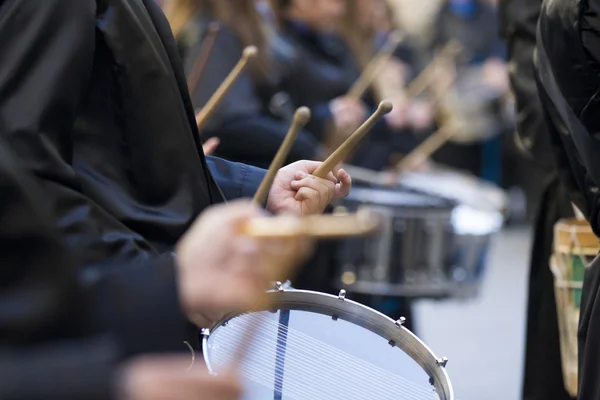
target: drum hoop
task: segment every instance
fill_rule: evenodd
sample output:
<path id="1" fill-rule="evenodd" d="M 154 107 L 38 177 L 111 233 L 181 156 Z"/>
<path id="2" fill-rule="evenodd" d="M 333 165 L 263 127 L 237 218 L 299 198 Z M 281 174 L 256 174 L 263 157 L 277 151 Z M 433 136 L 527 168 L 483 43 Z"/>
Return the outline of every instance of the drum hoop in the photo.
<path id="1" fill-rule="evenodd" d="M 352 300 L 346 299 L 344 290 L 338 296 L 306 290 L 287 289 L 268 291 L 270 303 L 274 306 L 264 309 L 253 310 L 253 312 L 281 309 L 296 311 L 307 311 L 329 316 L 333 316 L 364 328 L 387 340 L 391 341 L 413 359 L 434 381 L 434 386 L 438 395 L 442 400 L 454 400 L 453 388 L 445 367 L 447 360 L 443 358 L 437 358 L 428 346 L 409 330 L 402 326 L 402 322 L 394 320 L 379 312 Z M 236 313 L 228 315 L 215 324 L 212 331 L 207 329 L 202 330 L 202 343 L 203 357 L 210 372 L 214 374 L 208 354 L 208 342 L 210 335 L 226 322 L 243 314 Z"/>

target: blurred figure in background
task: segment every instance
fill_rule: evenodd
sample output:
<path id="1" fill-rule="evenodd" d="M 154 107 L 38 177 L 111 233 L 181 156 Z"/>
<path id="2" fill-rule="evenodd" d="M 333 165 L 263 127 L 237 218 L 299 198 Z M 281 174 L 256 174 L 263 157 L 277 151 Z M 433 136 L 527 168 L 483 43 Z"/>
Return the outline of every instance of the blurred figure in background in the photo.
<path id="1" fill-rule="evenodd" d="M 174 29 L 183 58 L 194 107 L 198 111 L 204 106 L 239 60 L 245 47 L 252 45 L 260 49 L 257 56 L 227 94 L 203 130 L 203 137 L 217 137 L 220 142 L 214 154 L 230 160 L 267 168 L 284 139 L 296 107 L 279 88 L 279 80 L 284 66 L 277 62 L 274 36 L 257 10 L 254 0 L 169 0 L 167 15 Z M 304 131 L 299 133 L 287 161 L 291 162 L 303 159 L 322 159 L 325 155 L 317 137 Z M 216 23 L 218 27 L 213 38 L 209 38 L 207 32 Z"/>
<path id="2" fill-rule="evenodd" d="M 432 50 L 439 49 L 451 41 L 455 41 L 461 45 L 463 50 L 458 59 L 459 67 L 456 78 L 454 97 L 450 97 L 443 104 L 446 113 L 452 114 L 454 118 L 464 119 L 464 130 L 477 126 L 474 132 L 461 132 L 462 139 L 446 146 L 435 155 L 434 159 L 445 164 L 470 171 L 477 176 L 497 184 L 501 184 L 501 138 L 510 126 L 504 115 L 505 107 L 503 98 L 508 90 L 508 78 L 503 45 L 498 36 L 498 22 L 495 8 L 485 0 L 447 0 L 442 6 L 437 16 L 431 46 Z M 482 123 L 475 125 L 475 121 L 469 121 L 471 116 L 476 116 Z"/>
<path id="3" fill-rule="evenodd" d="M 533 63 L 533 57 L 536 44 L 536 31 L 542 0 L 500 0 L 500 20 L 502 37 L 506 40 L 509 61 L 513 67 L 510 72 L 511 87 L 515 96 L 518 126 L 515 138 L 524 158 L 530 161 L 531 167 L 537 167 L 543 174 L 540 178 L 543 194 L 536 206 L 536 216 L 534 226 L 534 239 L 531 255 L 529 277 L 526 342 L 522 400 L 570 400 L 563 381 L 560 347 L 559 328 L 555 298 L 554 279 L 549 267 L 554 231 L 554 225 L 559 219 L 573 216 L 572 209 L 567 190 L 559 179 L 558 166 L 554 156 L 549 132 L 544 120 L 544 115 L 535 82 Z"/>

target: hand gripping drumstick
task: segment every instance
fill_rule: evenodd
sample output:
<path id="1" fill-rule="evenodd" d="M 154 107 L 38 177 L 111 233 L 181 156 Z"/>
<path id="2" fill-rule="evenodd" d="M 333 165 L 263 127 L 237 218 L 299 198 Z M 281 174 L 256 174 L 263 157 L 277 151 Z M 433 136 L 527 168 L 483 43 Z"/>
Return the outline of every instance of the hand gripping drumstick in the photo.
<path id="1" fill-rule="evenodd" d="M 377 53 L 365 68 L 361 75 L 347 94 L 347 97 L 359 100 L 373 83 L 382 69 L 390 59 L 397 48 L 404 38 L 404 35 L 398 31 L 394 31 L 390 36 L 383 48 Z"/>
<path id="2" fill-rule="evenodd" d="M 313 176 L 325 179 L 329 173 L 333 170 L 336 165 L 344 161 L 345 159 L 356 146 L 373 127 L 378 120 L 392 110 L 393 107 L 390 101 L 382 101 L 373 115 L 366 121 L 349 137 L 313 172 Z"/>
<path id="3" fill-rule="evenodd" d="M 244 50 L 241 58 L 233 69 L 203 108 L 196 114 L 196 121 L 199 131 L 203 128 L 207 121 L 214 112 L 219 104 L 223 99 L 226 94 L 241 75 L 248 63 L 259 52 L 255 46 L 247 46 Z"/>
<path id="4" fill-rule="evenodd" d="M 282 166 L 288 155 L 298 134 L 310 120 L 311 114 L 309 109 L 305 107 L 300 107 L 295 113 L 289 130 L 284 140 L 274 158 L 270 166 L 255 195 L 253 200 L 255 204 L 262 205 L 267 200 L 268 194 L 274 181 L 276 175 L 278 171 Z"/>

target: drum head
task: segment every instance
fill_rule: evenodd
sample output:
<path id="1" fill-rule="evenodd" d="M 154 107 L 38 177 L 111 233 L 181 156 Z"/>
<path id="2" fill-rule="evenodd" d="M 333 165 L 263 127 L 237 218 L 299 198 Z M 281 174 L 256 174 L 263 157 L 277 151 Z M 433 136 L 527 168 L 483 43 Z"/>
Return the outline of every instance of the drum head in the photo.
<path id="1" fill-rule="evenodd" d="M 365 205 L 370 204 L 385 206 L 400 206 L 410 208 L 443 208 L 452 209 L 452 204 L 447 200 L 442 198 L 431 196 L 426 194 L 413 192 L 405 190 L 393 189 L 395 190 L 388 189 L 365 187 L 353 187 L 351 191 L 344 201 L 358 202 Z"/>
<path id="2" fill-rule="evenodd" d="M 231 366 L 238 347 L 246 338 L 245 333 L 250 324 L 259 324 L 256 335 L 250 343 L 244 343 L 249 349 L 245 360 L 240 367 L 245 389 L 244 400 L 283 399 L 345 399 L 405 399 L 409 400 L 451 398 L 442 394 L 437 394 L 428 374 L 422 366 L 394 343 L 373 332 L 345 319 L 343 315 L 333 317 L 311 309 L 290 310 L 284 305 L 275 312 L 264 311 L 235 317 L 220 325 L 204 340 L 205 357 L 211 371 L 218 373 Z M 446 387 L 451 394 L 450 382 L 439 385 Z M 418 348 L 418 339 L 412 344 Z"/>

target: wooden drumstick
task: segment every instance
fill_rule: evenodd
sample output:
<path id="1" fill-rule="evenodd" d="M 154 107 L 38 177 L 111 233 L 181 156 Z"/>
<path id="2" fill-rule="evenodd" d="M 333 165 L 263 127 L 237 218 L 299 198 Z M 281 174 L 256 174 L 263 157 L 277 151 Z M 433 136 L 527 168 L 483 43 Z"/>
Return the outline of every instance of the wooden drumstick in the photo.
<path id="1" fill-rule="evenodd" d="M 448 141 L 450 140 L 457 131 L 456 129 L 451 129 L 447 127 L 442 127 L 430 136 L 401 160 L 396 166 L 396 172 L 401 173 L 413 167 L 417 161 L 428 157 L 444 145 Z"/>
<path id="2" fill-rule="evenodd" d="M 405 90 L 405 94 L 407 98 L 414 98 L 420 95 L 428 87 L 436 72 L 436 69 L 440 63 L 446 60 L 454 58 L 463 49 L 456 41 L 452 41 L 443 48 L 427 66 L 409 85 Z"/>
<path id="3" fill-rule="evenodd" d="M 361 75 L 347 94 L 347 97 L 359 100 L 373 83 L 382 69 L 390 59 L 397 48 L 404 38 L 404 36 L 400 31 L 395 31 L 390 36 L 384 47 L 380 50 L 364 69 Z"/>
<path id="4" fill-rule="evenodd" d="M 226 94 L 241 75 L 251 58 L 255 57 L 258 52 L 257 48 L 254 46 L 249 46 L 244 49 L 242 57 L 220 86 L 202 109 L 198 113 L 196 116 L 196 120 L 199 131 L 203 128 L 207 121 L 214 112 L 219 104 L 223 99 Z"/>
<path id="5" fill-rule="evenodd" d="M 192 96 L 195 91 L 206 66 L 213 49 L 220 26 L 216 21 L 210 24 L 207 34 L 203 41 L 199 54 L 193 67 L 188 82 L 188 91 Z"/>
<path id="6" fill-rule="evenodd" d="M 253 199 L 255 204 L 262 205 L 266 200 L 278 170 L 281 168 L 287 157 L 299 132 L 303 129 L 310 119 L 311 115 L 310 110 L 306 107 L 300 107 L 295 113 L 289 130 L 285 138 L 273 160 Z"/>
<path id="7" fill-rule="evenodd" d="M 349 137 L 314 171 L 312 175 L 324 179 L 333 170 L 335 166 L 344 161 L 346 158 L 356 146 L 373 127 L 379 119 L 390 112 L 393 108 L 392 103 L 388 101 L 382 101 L 379 105 L 377 109 L 370 118 L 366 121 Z"/>

